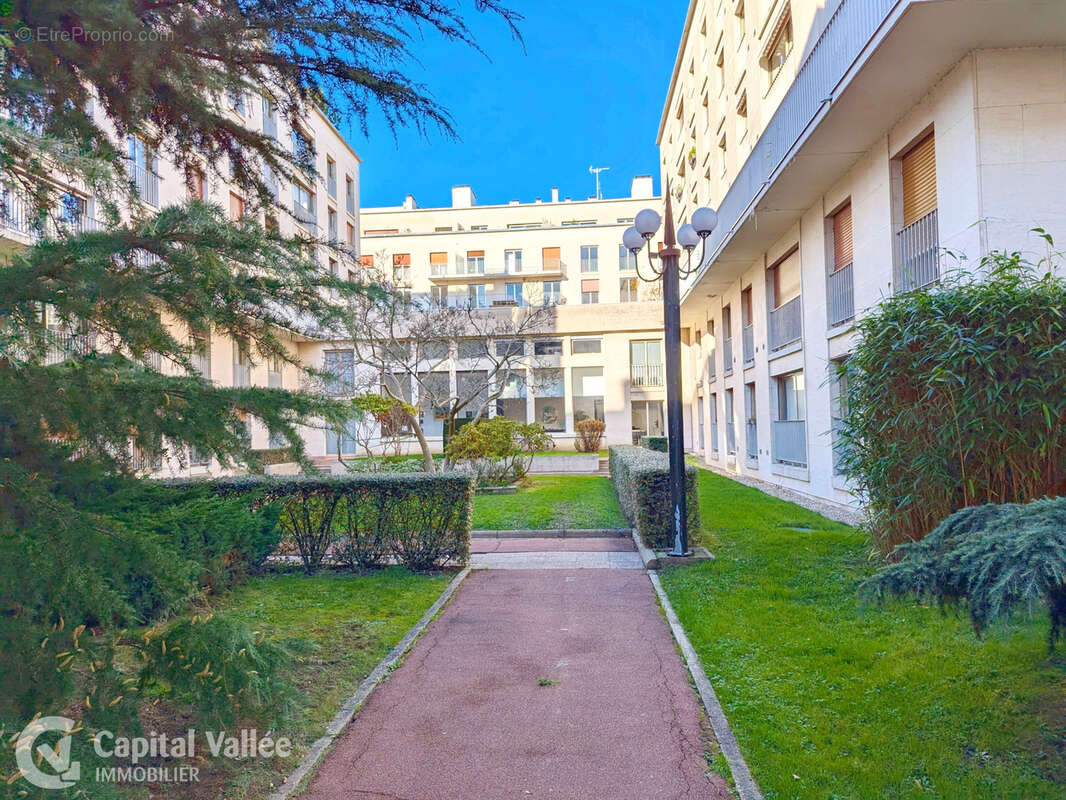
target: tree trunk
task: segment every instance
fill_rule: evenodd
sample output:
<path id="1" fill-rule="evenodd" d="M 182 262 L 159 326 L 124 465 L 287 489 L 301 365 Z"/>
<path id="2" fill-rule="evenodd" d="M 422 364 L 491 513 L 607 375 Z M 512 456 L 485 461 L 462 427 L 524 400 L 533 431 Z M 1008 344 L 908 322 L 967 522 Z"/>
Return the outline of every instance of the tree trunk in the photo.
<path id="1" fill-rule="evenodd" d="M 410 423 L 419 443 L 422 452 L 424 463 L 424 471 L 428 473 L 432 473 L 436 471 L 435 463 L 426 438 L 416 415 L 409 415 Z"/>

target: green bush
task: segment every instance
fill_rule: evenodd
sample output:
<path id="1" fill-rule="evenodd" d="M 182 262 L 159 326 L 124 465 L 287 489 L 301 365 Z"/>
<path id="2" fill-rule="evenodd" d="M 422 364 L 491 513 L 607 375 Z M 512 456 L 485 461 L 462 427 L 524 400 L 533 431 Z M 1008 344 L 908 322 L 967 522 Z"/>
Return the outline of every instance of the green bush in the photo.
<path id="1" fill-rule="evenodd" d="M 610 474 L 622 511 L 637 530 L 646 545 L 654 549 L 664 549 L 673 546 L 673 526 L 669 482 L 669 461 L 667 455 L 640 447 L 627 445 L 609 447 Z M 686 465 L 686 504 L 689 539 L 696 540 L 700 529 L 700 518 L 697 491 L 698 470 L 692 465 Z"/>
<path id="2" fill-rule="evenodd" d="M 501 415 L 462 427 L 449 441 L 445 451 L 448 460 L 473 472 L 479 486 L 497 486 L 509 484 L 525 476 L 534 453 L 554 448 L 554 441 L 539 423 L 522 424 Z"/>
<path id="3" fill-rule="evenodd" d="M 1052 650 L 1066 623 L 1066 498 L 1038 500 L 1025 505 L 1013 504 L 973 506 L 954 513 L 920 541 L 904 543 L 893 551 L 900 560 L 883 569 L 865 583 L 865 590 L 876 598 L 913 594 L 919 599 L 942 605 L 966 602 L 975 631 L 980 634 L 989 624 L 1017 609 L 1030 610 L 1043 604 L 1051 614 L 1049 646 Z"/>
<path id="4" fill-rule="evenodd" d="M 284 535 L 295 546 L 308 573 L 320 568 L 329 555 L 342 564 L 354 567 L 376 567 L 391 555 L 413 570 L 437 568 L 452 560 L 465 563 L 469 555 L 469 541 L 472 522 L 472 482 L 468 474 L 441 471 L 436 473 L 355 473 L 338 477 L 295 476 L 291 477 L 250 476 L 213 480 L 213 490 L 223 496 L 253 494 L 262 502 L 276 502 L 280 505 L 279 520 Z"/>
<path id="5" fill-rule="evenodd" d="M 898 543 L 921 538 L 956 509 L 988 503 L 1025 502 L 1066 492 L 1066 280 L 1052 276 L 1048 262 L 1033 266 L 1016 253 L 996 253 L 982 259 L 978 272 L 987 278 L 949 274 L 938 285 L 888 297 L 856 323 L 858 335 L 854 352 L 838 370 L 846 385 L 839 444 L 843 467 L 865 501 L 875 542 L 886 554 Z"/>
<path id="6" fill-rule="evenodd" d="M 645 448 L 653 451 L 665 453 L 668 452 L 668 438 L 664 436 L 657 436 L 643 435 L 640 441 L 640 445 Z"/>

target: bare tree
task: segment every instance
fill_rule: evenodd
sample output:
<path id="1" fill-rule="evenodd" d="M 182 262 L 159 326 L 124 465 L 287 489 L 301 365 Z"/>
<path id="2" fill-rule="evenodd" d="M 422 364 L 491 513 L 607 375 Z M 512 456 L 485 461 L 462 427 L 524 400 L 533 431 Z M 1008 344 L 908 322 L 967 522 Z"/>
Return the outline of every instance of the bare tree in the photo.
<path id="1" fill-rule="evenodd" d="M 346 321 L 346 337 L 352 344 L 354 354 L 355 386 L 363 390 L 375 390 L 417 412 L 406 414 L 409 427 L 419 443 L 427 472 L 435 468 L 424 426 L 427 413 L 441 418 L 445 442 L 454 434 L 460 417 L 476 420 L 492 413 L 493 406 L 515 380 L 526 382 L 526 370 L 535 366 L 536 357 L 531 338 L 552 331 L 556 314 L 555 305 L 542 303 L 502 304 L 484 308 L 468 302 L 439 303 L 424 297 L 411 298 L 386 278 L 380 291 L 355 298 L 350 304 Z"/>

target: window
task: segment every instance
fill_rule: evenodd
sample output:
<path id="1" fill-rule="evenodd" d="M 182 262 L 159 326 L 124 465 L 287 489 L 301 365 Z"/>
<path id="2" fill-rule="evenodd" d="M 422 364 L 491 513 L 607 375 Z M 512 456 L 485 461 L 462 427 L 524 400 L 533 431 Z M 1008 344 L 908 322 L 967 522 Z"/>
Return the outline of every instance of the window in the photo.
<path id="1" fill-rule="evenodd" d="M 266 96 L 262 96 L 263 134 L 272 139 L 277 139 L 277 109 L 273 100 Z"/>
<path id="2" fill-rule="evenodd" d="M 471 225 L 470 228 L 471 231 L 484 231 L 488 230 L 488 226 L 485 224 L 478 225 Z"/>
<path id="3" fill-rule="evenodd" d="M 485 357 L 488 352 L 488 346 L 486 341 L 481 339 L 460 340 L 457 345 L 457 358 L 462 359 L 477 359 Z"/>
<path id="4" fill-rule="evenodd" d="M 486 291 L 486 284 L 469 284 L 467 293 L 469 305 L 474 308 L 487 308 Z"/>
<path id="5" fill-rule="evenodd" d="M 525 375 L 519 372 L 511 372 L 504 378 L 502 391 L 496 402 L 496 414 L 522 424 L 526 424 L 526 399 L 527 393 Z"/>
<path id="6" fill-rule="evenodd" d="M 354 226 L 350 223 L 346 223 L 346 242 L 349 248 L 354 248 L 355 244 L 355 230 Z"/>
<path id="7" fill-rule="evenodd" d="M 447 252 L 432 252 L 430 255 L 430 275 L 436 277 L 447 275 L 448 257 Z"/>
<path id="8" fill-rule="evenodd" d="M 743 140 L 748 130 L 748 115 L 746 91 L 742 93 L 738 102 L 736 113 L 736 135 L 738 143 Z"/>
<path id="9" fill-rule="evenodd" d="M 582 279 L 581 284 L 581 299 L 582 304 L 597 304 L 599 301 L 599 279 Z"/>
<path id="10" fill-rule="evenodd" d="M 598 272 L 598 246 L 586 246 L 580 247 L 581 259 L 581 264 L 580 268 L 582 273 L 594 272 Z"/>
<path id="11" fill-rule="evenodd" d="M 505 273 L 511 274 L 520 273 L 522 270 L 522 250 L 518 249 L 509 249 L 504 252 Z"/>
<path id="12" fill-rule="evenodd" d="M 337 175 L 336 162 L 331 158 L 327 156 L 326 163 L 326 172 L 327 192 L 330 197 L 336 198 L 337 192 Z"/>
<path id="13" fill-rule="evenodd" d="M 731 307 L 727 305 L 723 309 L 723 354 L 724 374 L 728 376 L 733 372 L 732 338 L 733 336 L 731 320 Z"/>
<path id="14" fill-rule="evenodd" d="M 639 340 L 631 342 L 631 383 L 634 388 L 663 386 L 664 374 L 662 355 L 662 342 L 658 340 Z"/>
<path id="15" fill-rule="evenodd" d="M 833 248 L 831 267 L 831 272 L 836 272 L 852 265 L 853 257 L 852 220 L 852 210 L 851 203 L 849 202 L 831 217 L 831 221 Z"/>
<path id="16" fill-rule="evenodd" d="M 375 263 L 373 254 L 364 254 L 359 257 L 361 267 L 369 269 L 373 268 Z"/>
<path id="17" fill-rule="evenodd" d="M 314 148 L 312 139 L 297 127 L 293 126 L 291 133 L 292 149 L 294 157 L 299 164 L 306 168 L 312 168 L 314 160 Z"/>
<path id="18" fill-rule="evenodd" d="M 506 304 L 521 306 L 523 305 L 523 283 L 507 283 L 505 287 Z"/>
<path id="19" fill-rule="evenodd" d="M 233 339 L 233 387 L 249 387 L 251 384 L 251 360 L 248 342 L 240 339 Z"/>
<path id="20" fill-rule="evenodd" d="M 561 285 L 561 281 L 546 281 L 542 283 L 543 305 L 554 305 L 562 302 Z"/>
<path id="21" fill-rule="evenodd" d="M 573 399 L 573 416 L 576 423 L 588 418 L 604 421 L 604 390 L 603 367 L 574 367 L 572 371 Z"/>
<path id="22" fill-rule="evenodd" d="M 485 270 L 485 258 L 484 251 L 480 250 L 467 251 L 466 260 L 466 274 L 484 274 Z"/>
<path id="23" fill-rule="evenodd" d="M 246 109 L 245 92 L 238 90 L 231 90 L 226 93 L 230 108 L 242 117 L 246 115 Z"/>
<path id="24" fill-rule="evenodd" d="M 497 340 L 495 343 L 495 352 L 497 357 L 502 358 L 510 358 L 524 355 L 524 342 L 521 340 Z"/>
<path id="25" fill-rule="evenodd" d="M 210 463 L 211 457 L 210 451 L 202 450 L 194 446 L 190 446 L 189 451 L 189 465 L 193 467 L 199 467 L 206 466 Z"/>
<path id="26" fill-rule="evenodd" d="M 309 189 L 300 183 L 293 182 L 294 215 L 302 222 L 314 222 L 315 214 L 314 199 L 313 195 Z"/>
<path id="27" fill-rule="evenodd" d="M 793 43 L 793 30 L 790 10 L 786 10 L 782 20 L 778 25 L 765 51 L 763 62 L 768 78 L 768 86 L 772 85 L 782 70 L 792 49 Z"/>
<path id="28" fill-rule="evenodd" d="M 831 243 L 831 250 L 828 263 L 827 298 L 828 323 L 830 327 L 842 324 L 854 318 L 854 289 L 852 272 L 853 250 L 852 225 L 852 208 L 849 202 L 827 220 L 828 234 L 827 238 Z"/>
<path id="29" fill-rule="evenodd" d="M 203 172 L 197 169 L 189 168 L 186 173 L 186 187 L 188 199 L 204 201 L 206 199 L 205 186 L 205 180 Z"/>
<path id="30" fill-rule="evenodd" d="M 598 354 L 602 352 L 602 338 L 576 338 L 572 339 L 572 354 Z"/>
<path id="31" fill-rule="evenodd" d="M 443 308 L 448 307 L 448 300 L 449 286 L 431 286 L 431 299 L 434 305 Z"/>
<path id="32" fill-rule="evenodd" d="M 910 150 L 902 159 L 903 225 L 906 227 L 921 219 L 937 209 L 937 199 L 935 147 L 934 137 L 931 133 Z"/>
<path id="33" fill-rule="evenodd" d="M 345 180 L 345 192 L 346 208 L 348 213 L 354 215 L 356 210 L 355 205 L 355 196 L 354 181 L 352 177 L 346 175 Z"/>
<path id="34" fill-rule="evenodd" d="M 324 351 L 324 370 L 331 377 L 325 389 L 328 394 L 339 395 L 351 393 L 354 383 L 354 352 L 349 350 Z"/>
<path id="35" fill-rule="evenodd" d="M 561 355 L 563 348 L 562 339 L 542 339 L 534 342 L 534 355 L 538 356 L 553 355 Z"/>
<path id="36" fill-rule="evenodd" d="M 561 267 L 561 259 L 560 255 L 561 251 L 559 247 L 546 247 L 542 249 L 542 269 L 545 271 L 558 271 Z"/>
<path id="37" fill-rule="evenodd" d="M 565 398 L 563 373 L 561 369 L 537 369 L 533 371 L 534 381 L 533 385 L 535 422 L 540 423 L 548 432 L 560 432 L 565 430 L 565 415 L 564 408 Z"/>
<path id="38" fill-rule="evenodd" d="M 623 245 L 619 245 L 619 263 L 618 265 L 619 271 L 632 271 L 637 269 L 637 254 L 631 252 Z"/>
<path id="39" fill-rule="evenodd" d="M 726 436 L 726 449 L 727 455 L 736 455 L 736 435 L 734 390 L 730 388 L 725 391 Z"/>
<path id="40" fill-rule="evenodd" d="M 718 410 L 717 393 L 711 393 L 709 397 L 709 411 L 708 415 L 710 420 L 710 449 L 713 455 L 717 455 L 719 451 L 718 424 Z"/>
<path id="41" fill-rule="evenodd" d="M 194 371 L 202 377 L 211 380 L 211 345 L 210 334 L 206 331 L 195 331 L 190 331 L 189 344 L 191 350 L 190 359 Z"/>
<path id="42" fill-rule="evenodd" d="M 638 282 L 637 278 L 621 278 L 619 281 L 620 292 L 619 290 L 619 302 L 638 302 Z"/>
<path id="43" fill-rule="evenodd" d="M 70 192 L 66 192 L 61 196 L 59 210 L 60 217 L 63 221 L 79 228 L 82 226 L 86 218 L 87 208 L 87 204 L 86 199 Z"/>
<path id="44" fill-rule="evenodd" d="M 830 365 L 831 432 L 833 455 L 833 464 L 834 474 L 839 475 L 843 474 L 843 444 L 841 434 L 842 421 L 847 416 L 848 410 L 848 387 L 846 375 L 838 371 L 844 361 L 832 361 Z"/>
<path id="45" fill-rule="evenodd" d="M 155 153 L 144 140 L 131 134 L 128 138 L 128 150 L 130 178 L 140 199 L 154 206 L 158 206 L 158 187 L 157 158 Z"/>
<path id="46" fill-rule="evenodd" d="M 411 257 L 409 253 L 398 253 L 393 255 L 392 259 L 393 271 L 393 280 L 396 282 L 408 282 L 411 278 Z"/>
<path id="47" fill-rule="evenodd" d="M 633 442 L 639 444 L 640 438 L 645 435 L 656 436 L 664 435 L 664 424 L 663 401 L 659 400 L 633 400 L 631 410 L 631 423 L 633 438 Z"/>
<path id="48" fill-rule="evenodd" d="M 746 454 L 749 459 L 758 459 L 758 451 L 756 405 L 755 384 L 751 382 L 744 385 L 744 403 L 746 427 L 745 433 L 746 443 Z"/>
<path id="49" fill-rule="evenodd" d="M 796 371 L 774 378 L 774 387 L 776 394 L 776 418 L 773 423 L 772 432 L 772 454 L 775 462 L 798 466 L 807 466 L 806 443 L 806 416 L 804 375 L 802 371 Z"/>
<path id="50" fill-rule="evenodd" d="M 268 357 L 268 388 L 282 388 L 283 367 L 284 363 L 280 356 L 275 355 Z"/>

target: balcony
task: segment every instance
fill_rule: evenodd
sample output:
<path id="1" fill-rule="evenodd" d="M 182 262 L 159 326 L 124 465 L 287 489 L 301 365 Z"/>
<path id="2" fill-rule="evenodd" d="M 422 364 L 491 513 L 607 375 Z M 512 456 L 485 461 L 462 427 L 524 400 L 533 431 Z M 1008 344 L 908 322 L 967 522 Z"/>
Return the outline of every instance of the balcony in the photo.
<path id="1" fill-rule="evenodd" d="M 769 338 L 771 351 L 778 351 L 801 339 L 802 335 L 802 312 L 801 297 L 797 296 L 769 313 Z"/>
<path id="2" fill-rule="evenodd" d="M 663 386 L 664 380 L 664 365 L 660 363 L 654 364 L 635 364 L 631 365 L 631 384 L 633 388 L 644 388 L 659 387 Z"/>
<path id="3" fill-rule="evenodd" d="M 828 326 L 833 327 L 846 323 L 854 318 L 854 290 L 853 286 L 852 263 L 829 274 L 827 291 L 828 303 Z"/>
<path id="4" fill-rule="evenodd" d="M 806 428 L 805 420 L 777 420 L 772 423 L 772 453 L 774 462 L 800 467 L 807 467 Z"/>
<path id="5" fill-rule="evenodd" d="M 139 198 L 150 205 L 158 208 L 158 190 L 159 178 L 156 173 L 132 161 L 128 163 L 130 183 L 131 181 Z"/>
<path id="6" fill-rule="evenodd" d="M 725 338 L 723 341 L 723 353 L 724 375 L 727 376 L 732 375 L 733 371 L 733 355 L 732 338 Z"/>
<path id="7" fill-rule="evenodd" d="M 505 264 L 501 265 L 469 264 L 463 259 L 453 264 L 430 264 L 430 279 L 438 283 L 460 282 L 472 276 L 483 277 L 487 279 L 502 277 L 511 277 L 527 280 L 560 279 L 565 277 L 565 263 L 557 260 L 545 261 L 539 269 L 530 265 L 529 269 Z"/>
<path id="8" fill-rule="evenodd" d="M 744 367 L 750 367 L 754 362 L 754 355 L 755 351 L 754 344 L 754 329 L 753 325 L 749 324 L 743 327 L 742 332 L 743 362 Z"/>
<path id="9" fill-rule="evenodd" d="M 51 215 L 43 219 L 38 217 L 32 205 L 21 193 L 6 187 L 0 189 L 0 228 L 23 237 L 29 241 L 36 241 L 43 237 L 53 238 L 99 230 L 103 227 L 98 220 L 83 213 L 68 215 Z"/>
<path id="10" fill-rule="evenodd" d="M 53 331 L 48 331 L 43 342 L 45 349 L 43 360 L 43 365 L 55 365 L 73 357 L 83 356 L 95 350 L 97 345 L 97 338 L 95 333 L 76 334 L 67 332 Z"/>
<path id="11" fill-rule="evenodd" d="M 923 287 L 939 280 L 938 235 L 937 210 L 934 210 L 901 230 L 896 234 L 897 248 L 898 278 L 897 285 L 898 291 L 904 292 Z"/>

